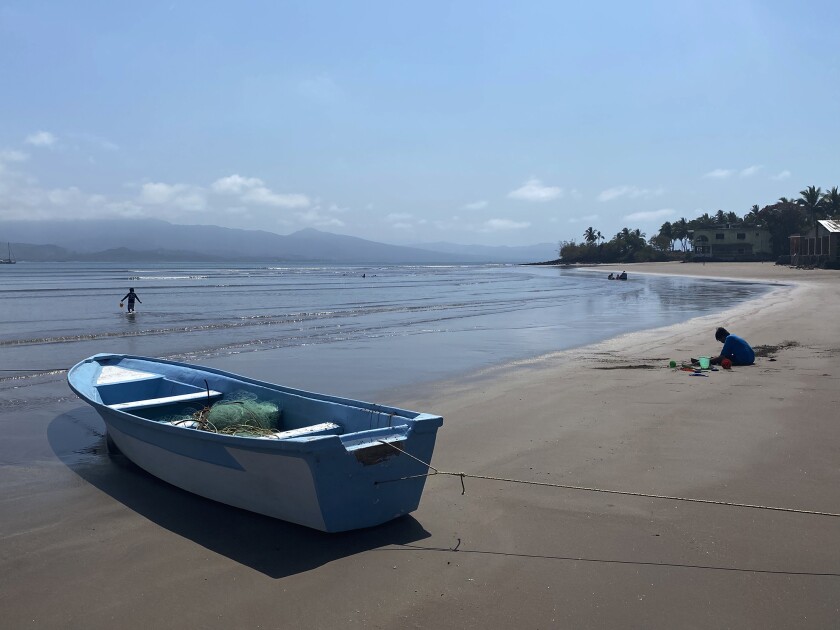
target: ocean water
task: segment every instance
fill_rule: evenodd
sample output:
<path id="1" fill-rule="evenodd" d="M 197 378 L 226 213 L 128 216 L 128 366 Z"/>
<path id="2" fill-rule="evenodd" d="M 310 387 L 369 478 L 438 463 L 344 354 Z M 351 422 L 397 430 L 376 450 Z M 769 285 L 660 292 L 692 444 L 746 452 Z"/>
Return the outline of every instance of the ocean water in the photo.
<path id="1" fill-rule="evenodd" d="M 627 282 L 607 281 L 606 273 L 548 267 L 489 265 L 447 266 L 223 265 L 209 264 L 121 265 L 111 263 L 23 263 L 0 267 L 0 383 L 19 385 L 28 378 L 45 378 L 33 370 L 65 370 L 84 357 L 100 352 L 120 352 L 232 367 L 251 376 L 312 390 L 359 396 L 394 387 L 446 378 L 492 365 L 592 343 L 627 332 L 671 324 L 752 299 L 769 288 L 756 283 L 631 274 Z M 133 286 L 141 301 L 134 316 L 119 308 L 119 300 Z"/>

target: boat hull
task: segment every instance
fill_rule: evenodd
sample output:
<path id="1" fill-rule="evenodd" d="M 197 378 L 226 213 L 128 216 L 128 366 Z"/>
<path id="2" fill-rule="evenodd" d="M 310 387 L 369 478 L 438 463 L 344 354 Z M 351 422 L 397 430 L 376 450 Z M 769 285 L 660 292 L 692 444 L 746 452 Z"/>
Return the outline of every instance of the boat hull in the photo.
<path id="1" fill-rule="evenodd" d="M 274 439 L 222 435 L 178 426 L 141 416 L 143 409 L 122 410 L 96 399 L 102 397 L 82 383 L 81 362 L 67 374 L 71 388 L 95 408 L 105 422 L 109 437 L 128 459 L 156 477 L 185 490 L 222 503 L 327 532 L 338 532 L 374 526 L 417 510 L 425 483 L 425 473 L 433 452 L 437 429 L 442 423 L 441 417 L 294 390 L 210 369 L 169 362 L 148 362 L 144 358 L 118 355 L 96 355 L 85 365 L 118 360 L 120 364 L 128 362 L 132 367 L 177 366 L 196 370 L 200 379 L 222 375 L 208 386 L 221 392 L 229 379 L 235 388 L 255 388 L 265 396 L 274 395 L 294 416 L 294 404 L 303 404 L 309 414 L 314 409 L 323 409 L 325 419 L 333 419 L 347 428 L 361 428 L 336 435 Z M 358 427 L 356 417 L 362 417 L 368 426 Z M 382 426 L 388 417 L 390 426 Z"/>

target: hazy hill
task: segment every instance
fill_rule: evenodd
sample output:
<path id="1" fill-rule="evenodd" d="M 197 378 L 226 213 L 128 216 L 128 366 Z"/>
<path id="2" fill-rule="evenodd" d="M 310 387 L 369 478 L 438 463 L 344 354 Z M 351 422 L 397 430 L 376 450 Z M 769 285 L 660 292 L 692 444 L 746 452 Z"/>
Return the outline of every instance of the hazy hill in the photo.
<path id="1" fill-rule="evenodd" d="M 286 242 L 287 237 L 261 231 L 242 230 L 203 225 L 184 226 L 157 220 L 136 220 L 58 221 L 24 221 L 4 222 L 0 228 L 4 239 L 38 245 L 57 245 L 71 252 L 86 254 L 122 248 L 134 251 L 147 251 L 164 250 L 172 252 L 189 252 L 222 259 L 245 257 L 290 258 L 314 258 L 314 256 L 303 256 Z"/>
<path id="2" fill-rule="evenodd" d="M 12 242 L 15 257 L 20 260 L 47 261 L 65 260 L 134 261 L 254 261 L 258 260 L 342 263 L 435 263 L 474 262 L 535 262 L 556 257 L 556 246 L 546 244 L 529 247 L 497 247 L 465 246 L 443 243 L 412 247 L 390 245 L 358 238 L 307 229 L 288 235 L 281 235 L 265 231 L 236 229 L 207 225 L 178 225 L 159 220 L 144 219 L 140 220 L 54 221 L 11 221 L 0 223 L 0 239 Z"/>
<path id="3" fill-rule="evenodd" d="M 542 243 L 524 246 L 494 246 L 472 245 L 461 245 L 443 242 L 415 244 L 415 247 L 438 252 L 468 256 L 487 262 L 508 262 L 515 263 L 540 262 L 557 259 L 558 255 L 558 243 Z"/>
<path id="4" fill-rule="evenodd" d="M 474 257 L 384 244 L 353 237 L 337 235 L 308 229 L 286 236 L 258 230 L 244 230 L 205 225 L 178 225 L 158 220 L 69 221 L 11 221 L 0 223 L 0 239 L 12 242 L 15 257 L 20 260 L 110 260 L 114 261 L 179 260 L 272 260 L 347 263 L 393 263 L 476 262 Z"/>

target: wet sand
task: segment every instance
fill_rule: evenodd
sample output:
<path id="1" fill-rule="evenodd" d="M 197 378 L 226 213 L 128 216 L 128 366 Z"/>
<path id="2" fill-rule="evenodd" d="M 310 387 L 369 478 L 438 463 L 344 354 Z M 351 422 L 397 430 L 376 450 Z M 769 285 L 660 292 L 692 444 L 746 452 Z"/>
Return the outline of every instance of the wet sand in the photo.
<path id="1" fill-rule="evenodd" d="M 160 482 L 117 457 L 105 456 L 102 421 L 62 385 L 49 384 L 0 403 L 0 465 L 0 608 L 9 628 L 217 628 L 452 627 L 475 628 L 823 628 L 840 626 L 840 518 L 467 479 L 464 496 L 457 477 L 431 477 L 419 509 L 411 516 L 375 529 L 339 535 L 322 534 L 206 501 Z M 840 513 L 840 386 L 840 344 L 834 315 L 840 307 L 840 276 L 837 272 L 793 270 L 768 264 L 667 264 L 624 266 L 629 275 L 646 272 L 780 281 L 778 290 L 736 309 L 658 330 L 629 334 L 597 345 L 502 366 L 418 392 L 402 390 L 385 393 L 381 401 L 444 414 L 433 464 L 440 469 L 543 482 Z M 682 360 L 720 350 L 712 335 L 719 324 L 748 339 L 760 353 L 756 365 L 697 377 L 665 367 L 669 359 Z"/>

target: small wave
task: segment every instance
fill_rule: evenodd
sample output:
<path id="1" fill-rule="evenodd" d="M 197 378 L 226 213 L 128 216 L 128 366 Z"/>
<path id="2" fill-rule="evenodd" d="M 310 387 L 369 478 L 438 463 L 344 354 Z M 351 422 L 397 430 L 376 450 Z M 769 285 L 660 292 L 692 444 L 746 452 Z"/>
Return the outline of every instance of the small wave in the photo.
<path id="1" fill-rule="evenodd" d="M 141 280 L 148 281 L 152 280 L 161 281 L 184 280 L 201 280 L 211 278 L 207 275 L 179 275 L 175 276 L 153 276 L 131 277 L 130 280 Z"/>

